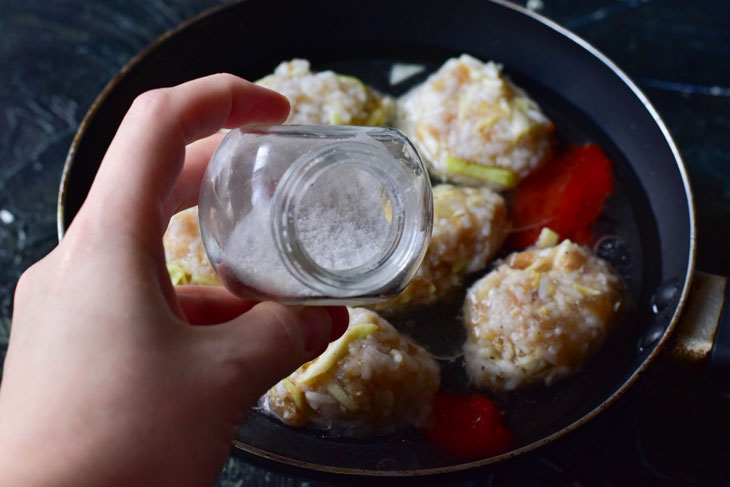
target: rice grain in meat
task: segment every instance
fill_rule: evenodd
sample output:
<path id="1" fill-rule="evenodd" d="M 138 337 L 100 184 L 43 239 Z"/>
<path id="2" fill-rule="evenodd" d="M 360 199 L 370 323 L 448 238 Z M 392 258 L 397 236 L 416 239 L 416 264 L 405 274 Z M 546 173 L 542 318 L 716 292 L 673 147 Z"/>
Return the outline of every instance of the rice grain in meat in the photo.
<path id="1" fill-rule="evenodd" d="M 466 275 L 484 269 L 499 249 L 507 235 L 508 225 L 506 204 L 501 196 L 485 187 L 479 188 L 459 187 L 442 183 L 433 188 L 434 206 L 434 220 L 432 238 L 423 262 L 410 284 L 400 295 L 385 302 L 371 306 L 373 309 L 392 312 L 414 305 L 427 305 L 432 304 L 460 288 Z"/>
<path id="2" fill-rule="evenodd" d="M 321 356 L 306 364 L 268 391 L 261 401 L 262 409 L 288 425 L 326 430 L 331 434 L 352 437 L 368 437 L 390 433 L 408 427 L 427 427 L 430 421 L 433 396 L 438 389 L 440 380 L 438 363 L 420 347 L 401 334 L 385 320 L 373 312 L 362 308 L 350 308 L 350 325 L 345 335 L 331 344 Z"/>
<path id="3" fill-rule="evenodd" d="M 384 125 L 395 113 L 395 103 L 393 99 L 379 93 L 355 77 L 339 74 L 332 71 L 311 72 L 309 61 L 301 58 L 282 63 L 275 69 L 274 73 L 259 80 L 257 84 L 275 90 L 286 96 L 291 104 L 291 111 L 286 124 L 340 125 L 356 125 L 375 126 Z"/>
<path id="4" fill-rule="evenodd" d="M 478 387 L 496 390 L 509 390 L 541 383 L 548 385 L 581 369 L 585 363 L 602 345 L 622 309 L 624 292 L 622 281 L 606 262 L 595 256 L 586 248 L 565 240 L 559 245 L 543 249 L 532 249 L 510 255 L 503 264 L 475 283 L 468 291 L 464 306 L 464 320 L 467 331 L 467 342 L 463 348 L 469 380 Z"/>
<path id="5" fill-rule="evenodd" d="M 491 62 L 486 63 L 467 55 L 448 60 L 438 71 L 398 100 L 396 124 L 414 143 L 432 173 L 445 181 L 470 185 L 488 185 L 496 190 L 503 190 L 513 186 L 546 161 L 552 152 L 552 124 L 532 99 L 502 74 L 502 66 Z"/>

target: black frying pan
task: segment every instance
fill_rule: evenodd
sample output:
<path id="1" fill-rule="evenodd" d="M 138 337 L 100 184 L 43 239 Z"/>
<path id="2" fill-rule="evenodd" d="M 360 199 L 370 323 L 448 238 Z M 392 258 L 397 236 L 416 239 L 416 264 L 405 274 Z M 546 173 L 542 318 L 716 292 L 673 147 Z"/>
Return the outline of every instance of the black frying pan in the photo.
<path id="1" fill-rule="evenodd" d="M 136 95 L 151 88 L 170 85 L 224 70 L 253 80 L 270 73 L 280 61 L 302 56 L 312 61 L 313 69 L 330 69 L 357 76 L 383 92 L 398 96 L 448 59 L 464 52 L 503 63 L 507 73 L 539 102 L 555 124 L 562 143 L 596 142 L 613 162 L 616 187 L 597 229 L 605 237 L 596 250 L 610 260 L 625 277 L 636 307 L 619 330 L 583 372 L 550 388 L 539 388 L 494 398 L 504 410 L 517 442 L 513 452 L 467 464 L 450 459 L 422 439 L 422 432 L 408 431 L 394 436 L 364 441 L 324 438 L 314 432 L 289 428 L 253 411 L 239 432 L 236 446 L 250 459 L 313 471 L 362 475 L 425 475 L 463 471 L 521 455 L 570 432 L 606 408 L 629 387 L 655 357 L 673 329 L 686 298 L 694 265 L 695 235 L 692 199 L 684 166 L 666 128 L 643 94 L 620 70 L 588 44 L 544 18 L 507 3 L 482 0 L 438 2 L 372 0 L 365 4 L 316 0 L 292 3 L 250 0 L 213 9 L 177 28 L 136 57 L 104 90 L 81 125 L 68 156 L 61 185 L 58 214 L 59 236 L 65 231 L 84 200 L 98 166 L 121 119 Z M 463 334 L 449 304 L 428 313 L 442 315 L 446 324 L 415 315 L 416 327 L 396 319 L 396 325 L 438 354 L 452 358 Z M 421 63 L 428 70 L 402 84 L 390 86 L 388 72 L 395 62 Z M 465 390 L 463 371 L 459 359 L 442 361 L 443 387 L 452 391 Z"/>

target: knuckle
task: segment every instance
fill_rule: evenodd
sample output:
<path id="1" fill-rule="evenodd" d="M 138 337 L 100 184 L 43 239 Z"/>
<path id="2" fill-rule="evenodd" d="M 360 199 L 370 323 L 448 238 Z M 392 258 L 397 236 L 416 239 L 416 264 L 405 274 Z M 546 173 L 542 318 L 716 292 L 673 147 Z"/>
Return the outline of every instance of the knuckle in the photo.
<path id="1" fill-rule="evenodd" d="M 248 81 L 244 79 L 230 73 L 225 72 L 221 72 L 214 75 L 213 76 L 216 82 L 226 86 L 229 90 L 236 86 L 242 83 L 246 84 Z"/>
<path id="2" fill-rule="evenodd" d="M 88 246 L 98 246 L 102 238 L 108 241 L 108 234 L 102 236 L 99 223 L 104 218 L 109 218 L 105 213 L 105 208 L 100 206 L 84 205 L 81 209 L 66 232 L 58 248 L 63 248 L 65 252 L 70 252 L 77 248 L 85 249 Z"/>
<path id="3" fill-rule="evenodd" d="M 145 92 L 137 96 L 134 100 L 130 108 L 129 112 L 137 115 L 154 117 L 166 111 L 170 104 L 170 96 L 168 90 L 163 88 L 159 88 Z"/>
<path id="4" fill-rule="evenodd" d="M 238 77 L 230 73 L 224 72 L 220 73 L 219 72 L 216 76 L 223 81 L 227 83 L 237 83 L 241 81 L 241 78 Z"/>
<path id="5" fill-rule="evenodd" d="M 17 282 L 15 290 L 15 299 L 16 303 L 24 297 L 25 292 L 26 288 L 30 287 L 33 280 L 32 276 L 34 272 L 34 265 L 25 270 L 20 276 Z"/>
<path id="6" fill-rule="evenodd" d="M 42 262 L 37 262 L 25 270 L 20 276 L 17 282 L 14 294 L 14 301 L 16 306 L 21 306 L 25 302 L 33 295 L 34 289 L 37 286 L 39 274 L 39 267 Z"/>

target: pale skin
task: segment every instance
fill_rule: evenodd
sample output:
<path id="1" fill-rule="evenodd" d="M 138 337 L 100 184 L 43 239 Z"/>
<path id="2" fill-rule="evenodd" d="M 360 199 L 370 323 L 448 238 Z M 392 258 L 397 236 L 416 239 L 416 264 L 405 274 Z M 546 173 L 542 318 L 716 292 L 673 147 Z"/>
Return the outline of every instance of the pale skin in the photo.
<path id="1" fill-rule="evenodd" d="M 161 238 L 171 215 L 196 203 L 202 174 L 221 136 L 213 134 L 222 127 L 236 127 L 248 122 L 282 123 L 290 110 L 285 97 L 230 75 L 219 74 L 143 94 L 133 102 L 105 156 L 89 195 L 59 246 L 23 274 L 17 286 L 11 334 L 0 391 L 0 482 L 6 485 L 212 485 L 226 459 L 237 427 L 250 407 L 273 384 L 322 351 L 330 341 L 340 336 L 348 324 L 344 307 L 296 307 L 244 301 L 219 288 L 199 286 L 173 287 L 167 274 Z"/>

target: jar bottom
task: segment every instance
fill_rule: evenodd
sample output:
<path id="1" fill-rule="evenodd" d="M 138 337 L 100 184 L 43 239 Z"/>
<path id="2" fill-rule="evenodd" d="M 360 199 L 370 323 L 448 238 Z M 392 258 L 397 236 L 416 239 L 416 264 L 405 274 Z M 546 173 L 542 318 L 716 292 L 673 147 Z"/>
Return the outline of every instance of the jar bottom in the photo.
<path id="1" fill-rule="evenodd" d="M 344 163 L 323 168 L 305 188 L 295 209 L 294 230 L 302 251 L 311 259 L 314 264 L 329 272 L 363 271 L 379 264 L 387 254 L 397 234 L 393 220 L 394 197 L 386 184 L 376 175 L 360 165 Z"/>
<path id="2" fill-rule="evenodd" d="M 277 189 L 273 209 L 274 223 L 272 230 L 283 261 L 294 277 L 306 286 L 325 295 L 344 291 L 365 295 L 379 292 L 399 272 L 402 259 L 392 259 L 401 242 L 405 225 L 405 209 L 396 189 L 396 181 L 403 177 L 404 168 L 388 162 L 391 157 L 376 145 L 357 142 L 349 142 L 325 147 L 294 162 L 284 175 Z"/>

